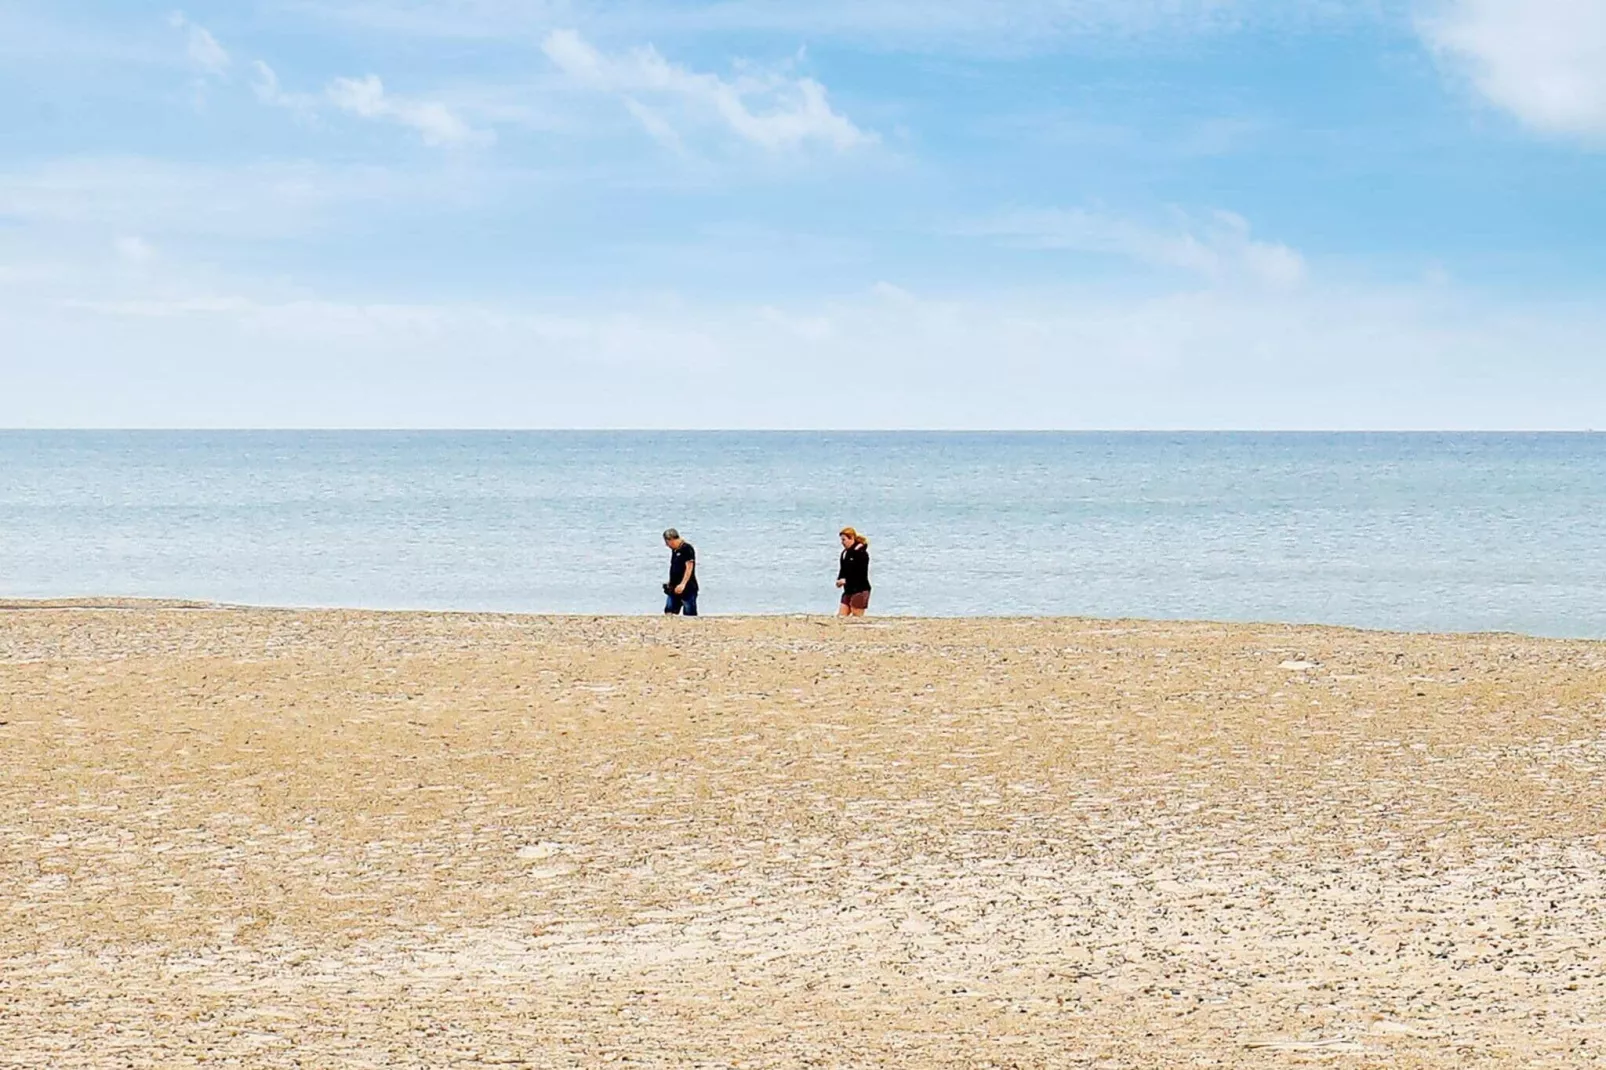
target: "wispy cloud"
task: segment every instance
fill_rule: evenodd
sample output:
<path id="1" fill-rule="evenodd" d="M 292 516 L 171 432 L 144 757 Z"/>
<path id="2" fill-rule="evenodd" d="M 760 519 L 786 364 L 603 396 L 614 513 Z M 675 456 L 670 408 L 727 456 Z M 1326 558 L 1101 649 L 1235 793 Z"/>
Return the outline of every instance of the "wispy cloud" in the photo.
<path id="1" fill-rule="evenodd" d="M 1304 257 L 1286 245 L 1255 239 L 1249 222 L 1229 211 L 1213 211 L 1201 221 L 1179 214 L 1172 227 L 1161 227 L 1110 214 L 1079 209 L 1069 210 L 1051 209 L 1011 212 L 961 229 L 962 234 L 996 239 L 1019 248 L 1054 249 L 1117 256 L 1146 265 L 1185 271 L 1216 282 L 1246 279 L 1277 287 L 1292 287 L 1307 276 Z"/>
<path id="2" fill-rule="evenodd" d="M 275 240 L 299 235 L 348 213 L 352 204 L 382 208 L 421 198 L 439 203 L 451 190 L 428 174 L 404 174 L 378 167 L 325 166 L 306 162 L 265 162 L 238 166 L 183 163 L 143 157 L 104 156 L 70 158 L 0 170 L 0 217 L 9 217 L 29 232 L 56 236 L 97 232 L 110 241 L 121 235 L 141 234 L 139 241 L 194 240 L 212 242 Z"/>
<path id="3" fill-rule="evenodd" d="M 361 79 L 337 78 L 327 87 L 326 96 L 334 106 L 348 113 L 364 118 L 393 122 L 414 129 L 426 144 L 435 146 L 485 143 L 494 140 L 493 132 L 475 130 L 440 102 L 402 99 L 388 95 L 379 76 L 369 75 Z"/>
<path id="4" fill-rule="evenodd" d="M 875 138 L 831 107 L 825 87 L 810 77 L 794 77 L 779 71 L 743 70 L 730 79 L 695 71 L 669 62 L 651 46 L 612 56 L 600 52 L 572 29 L 549 33 L 542 46 L 546 56 L 578 85 L 622 97 L 652 134 L 662 140 L 674 130 L 671 122 L 659 113 L 646 111 L 638 98 L 653 97 L 676 106 L 684 123 L 712 118 L 745 141 L 771 151 L 793 149 L 808 143 L 820 143 L 841 151 L 872 143 Z"/>
<path id="5" fill-rule="evenodd" d="M 626 96 L 623 102 L 626 108 L 648 134 L 652 138 L 667 147 L 678 152 L 684 149 L 683 141 L 673 125 L 658 112 L 632 97 Z"/>
<path id="6" fill-rule="evenodd" d="M 169 15 L 169 23 L 173 28 L 183 31 L 186 36 L 186 50 L 189 61 L 204 74 L 220 78 L 225 76 L 231 65 L 231 58 L 228 52 L 206 28 L 192 22 L 181 12 L 175 11 Z"/>
<path id="7" fill-rule="evenodd" d="M 1193 291 L 1117 296 L 1069 287 L 1048 293 L 941 296 L 887 286 L 831 299 L 752 304 L 617 297 L 580 302 L 418 303 L 273 295 L 236 278 L 185 286 L 124 272 L 97 291 L 78 285 L 69 299 L 49 299 L 50 288 L 0 293 L 0 313 L 12 328 L 0 370 L 35 369 L 32 388 L 0 392 L 0 424 L 326 426 L 663 426 L 706 407 L 708 381 L 717 376 L 722 426 L 818 426 L 823 411 L 841 427 L 1370 427 L 1585 426 L 1606 374 L 1595 357 L 1606 334 L 1606 320 L 1593 306 L 1491 305 L 1471 295 L 1409 288 Z M 851 367 L 863 389 L 843 396 L 838 383 L 818 371 L 827 362 Z M 228 338 L 231 361 L 216 360 L 219 338 Z M 89 367 L 98 368 L 93 391 L 82 388 Z M 113 365 L 95 363 L 100 352 L 119 353 Z M 986 354 L 987 375 L 975 375 L 977 354 Z"/>
<path id="8" fill-rule="evenodd" d="M 316 98 L 310 95 L 286 93 L 282 87 L 275 71 L 265 61 L 255 60 L 252 64 L 252 88 L 258 100 L 272 106 L 292 108 L 310 108 L 315 106 L 317 102 Z"/>
<path id="9" fill-rule="evenodd" d="M 327 106 L 360 118 L 400 125 L 414 130 L 424 143 L 431 146 L 487 145 L 495 141 L 494 130 L 474 128 L 443 102 L 399 97 L 389 94 L 379 76 L 371 74 L 361 78 L 340 77 L 333 79 L 321 94 L 288 92 L 283 88 L 275 71 L 266 63 L 259 60 L 253 63 L 252 90 L 262 103 L 312 114 Z"/>
<path id="10" fill-rule="evenodd" d="M 1444 0 L 1419 24 L 1426 39 L 1449 64 L 1464 74 L 1485 98 L 1535 129 L 1553 135 L 1606 139 L 1606 4 L 1598 0 Z"/>
<path id="11" fill-rule="evenodd" d="M 156 257 L 156 251 L 152 245 L 139 236 L 125 235 L 116 239 L 113 246 L 119 258 L 128 263 L 137 265 L 148 263 Z"/>

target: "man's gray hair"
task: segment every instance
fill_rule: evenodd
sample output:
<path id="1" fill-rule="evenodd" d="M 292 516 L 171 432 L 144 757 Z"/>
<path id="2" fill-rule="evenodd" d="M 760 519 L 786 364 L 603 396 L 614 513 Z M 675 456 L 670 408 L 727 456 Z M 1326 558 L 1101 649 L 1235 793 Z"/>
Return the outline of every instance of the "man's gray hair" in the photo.
<path id="1" fill-rule="evenodd" d="M 665 541 L 675 540 L 680 538 L 679 532 L 673 527 L 664 530 L 663 537 Z"/>

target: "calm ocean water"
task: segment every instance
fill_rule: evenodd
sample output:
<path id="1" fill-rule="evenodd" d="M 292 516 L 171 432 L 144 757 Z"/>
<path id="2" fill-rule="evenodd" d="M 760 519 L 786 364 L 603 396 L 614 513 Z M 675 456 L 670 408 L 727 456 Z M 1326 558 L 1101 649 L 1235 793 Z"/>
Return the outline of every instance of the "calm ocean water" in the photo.
<path id="1" fill-rule="evenodd" d="M 705 613 L 833 612 L 837 529 L 849 522 L 872 537 L 875 614 L 1057 614 L 1325 622 L 1392 628 L 1606 637 L 1606 436 L 1474 434 L 1249 434 L 0 432 L 0 595 L 22 597 L 92 594 L 181 597 L 267 604 L 609 613 L 657 612 L 667 557 L 658 532 L 674 524 L 698 547 Z"/>

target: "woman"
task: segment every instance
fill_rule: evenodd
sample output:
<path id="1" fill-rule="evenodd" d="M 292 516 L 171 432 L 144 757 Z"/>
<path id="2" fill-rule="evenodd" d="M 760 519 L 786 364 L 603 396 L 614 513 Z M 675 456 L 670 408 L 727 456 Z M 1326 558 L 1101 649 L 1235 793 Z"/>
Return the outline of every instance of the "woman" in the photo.
<path id="1" fill-rule="evenodd" d="M 835 585 L 843 590 L 838 616 L 863 617 L 868 607 L 870 595 L 868 540 L 860 535 L 851 527 L 846 527 L 839 533 L 843 549 L 840 559 L 839 575 Z"/>

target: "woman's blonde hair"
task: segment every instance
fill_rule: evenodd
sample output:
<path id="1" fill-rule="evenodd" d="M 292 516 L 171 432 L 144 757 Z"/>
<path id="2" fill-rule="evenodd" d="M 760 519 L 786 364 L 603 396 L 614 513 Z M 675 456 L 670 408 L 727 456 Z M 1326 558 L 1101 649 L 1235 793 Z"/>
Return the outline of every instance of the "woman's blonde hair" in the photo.
<path id="1" fill-rule="evenodd" d="M 868 546 L 868 539 L 859 534 L 853 527 L 849 526 L 843 528 L 839 533 L 840 536 L 848 536 L 854 544 Z"/>

